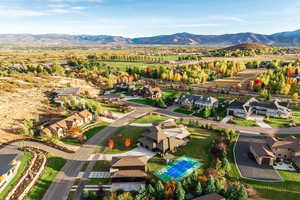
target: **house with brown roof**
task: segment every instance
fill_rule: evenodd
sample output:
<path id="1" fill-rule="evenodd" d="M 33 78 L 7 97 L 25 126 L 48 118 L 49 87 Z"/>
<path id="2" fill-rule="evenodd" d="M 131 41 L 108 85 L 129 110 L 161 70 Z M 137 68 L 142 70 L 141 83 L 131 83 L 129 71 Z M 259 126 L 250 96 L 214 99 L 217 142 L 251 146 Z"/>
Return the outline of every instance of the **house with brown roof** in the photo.
<path id="1" fill-rule="evenodd" d="M 71 128 L 76 126 L 80 127 L 89 123 L 93 120 L 93 114 L 87 110 L 83 110 L 83 111 L 76 113 L 75 113 L 72 115 L 49 126 L 45 128 L 42 128 L 40 132 L 42 136 L 43 135 L 54 136 L 58 138 L 62 138 L 67 136 L 68 132 Z"/>
<path id="2" fill-rule="evenodd" d="M 226 200 L 224 197 L 215 192 L 213 193 L 208 194 L 192 199 L 195 200 Z"/>
<path id="3" fill-rule="evenodd" d="M 300 138 L 294 137 L 295 136 L 291 136 L 286 138 L 286 140 L 277 140 L 276 138 L 272 137 L 267 137 L 265 140 L 265 144 L 251 144 L 250 149 L 250 150 L 256 158 L 258 164 L 262 164 L 273 165 L 275 160 L 278 159 L 287 159 L 292 160 L 297 167 L 300 168 Z"/>
<path id="4" fill-rule="evenodd" d="M 159 152 L 164 153 L 168 151 L 172 151 L 178 147 L 186 145 L 189 141 L 189 139 L 188 139 L 191 134 L 184 126 L 180 125 L 178 126 L 174 121 L 172 122 L 163 122 L 159 124 L 155 124 L 154 126 L 148 128 L 143 135 L 143 136 L 139 141 L 139 145 L 148 149 L 155 152 Z"/>
<path id="5" fill-rule="evenodd" d="M 130 183 L 131 184 L 144 185 L 147 177 L 147 157 L 145 156 L 125 156 L 121 157 L 112 157 L 112 164 L 110 169 L 111 177 L 112 182 L 113 186 L 125 186 L 122 184 L 126 184 Z"/>
<path id="6" fill-rule="evenodd" d="M 131 93 L 134 95 L 142 96 L 142 97 L 154 99 L 155 98 L 161 98 L 163 96 L 162 93 L 161 89 L 159 88 L 153 88 L 150 86 L 145 86 L 142 88 L 135 88 L 131 90 Z"/>

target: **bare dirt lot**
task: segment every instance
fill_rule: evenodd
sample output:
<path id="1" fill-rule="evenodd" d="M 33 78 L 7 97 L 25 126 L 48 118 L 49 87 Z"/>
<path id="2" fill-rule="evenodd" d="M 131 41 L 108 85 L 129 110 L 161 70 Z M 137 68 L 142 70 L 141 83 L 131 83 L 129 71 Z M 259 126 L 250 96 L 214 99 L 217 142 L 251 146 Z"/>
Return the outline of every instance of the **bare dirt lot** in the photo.
<path id="1" fill-rule="evenodd" d="M 228 88 L 238 86 L 236 85 L 241 84 L 242 88 L 240 89 L 247 89 L 247 85 L 250 80 L 254 80 L 258 75 L 268 70 L 265 69 L 248 69 L 240 72 L 235 76 L 222 79 L 215 80 L 215 81 L 208 82 L 202 86 L 207 87 L 215 87 Z"/>
<path id="2" fill-rule="evenodd" d="M 17 75 L 19 76 L 5 77 L 1 77 L 0 80 L 0 143 L 6 142 L 12 140 L 23 137 L 18 132 L 20 125 L 24 119 L 36 119 L 40 116 L 49 114 L 55 111 L 57 109 L 52 107 L 51 106 L 45 93 L 45 92 L 50 91 L 55 88 L 64 87 L 70 87 L 68 86 L 77 87 L 81 86 L 91 87 L 88 83 L 82 80 L 59 77 L 37 77 L 30 75 Z"/>

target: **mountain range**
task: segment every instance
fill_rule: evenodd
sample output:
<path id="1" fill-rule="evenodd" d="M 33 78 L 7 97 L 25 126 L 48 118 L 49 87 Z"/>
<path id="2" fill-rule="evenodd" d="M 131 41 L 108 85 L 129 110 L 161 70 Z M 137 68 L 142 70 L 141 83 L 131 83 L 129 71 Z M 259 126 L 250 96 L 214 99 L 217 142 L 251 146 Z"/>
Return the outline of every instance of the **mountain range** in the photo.
<path id="1" fill-rule="evenodd" d="M 275 46 L 296 46 L 300 45 L 300 28 L 299 30 L 287 32 L 282 32 L 269 35 L 259 34 L 247 32 L 248 33 L 242 33 L 218 35 L 200 35 L 188 33 L 179 33 L 168 35 L 163 35 L 148 37 L 128 38 L 120 36 L 100 35 L 78 35 L 56 34 L 41 34 L 37 35 L 31 34 L 0 34 L 0 45 L 101 45 L 105 44 L 112 45 L 118 44 L 119 45 L 137 44 L 146 45 L 190 45 L 213 46 L 226 46 L 244 43 L 257 43 Z"/>

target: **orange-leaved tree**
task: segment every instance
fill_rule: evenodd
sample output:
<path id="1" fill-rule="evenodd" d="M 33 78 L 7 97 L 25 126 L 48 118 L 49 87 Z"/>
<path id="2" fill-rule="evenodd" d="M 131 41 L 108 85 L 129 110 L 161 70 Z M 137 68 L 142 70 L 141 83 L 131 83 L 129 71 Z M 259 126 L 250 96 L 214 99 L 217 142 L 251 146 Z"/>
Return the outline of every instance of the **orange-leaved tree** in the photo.
<path id="1" fill-rule="evenodd" d="M 112 150 L 114 146 L 114 141 L 111 139 L 109 139 L 108 142 L 108 147 Z"/>
<path id="2" fill-rule="evenodd" d="M 130 138 L 126 138 L 124 143 L 125 147 L 130 147 L 131 146 L 131 142 Z"/>

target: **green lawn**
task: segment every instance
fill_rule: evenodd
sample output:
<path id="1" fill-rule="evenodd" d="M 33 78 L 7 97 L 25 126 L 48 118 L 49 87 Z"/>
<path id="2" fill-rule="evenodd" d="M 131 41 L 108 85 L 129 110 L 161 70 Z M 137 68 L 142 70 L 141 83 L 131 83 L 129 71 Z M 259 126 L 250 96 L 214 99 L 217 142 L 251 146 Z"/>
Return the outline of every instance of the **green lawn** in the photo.
<path id="1" fill-rule="evenodd" d="M 251 186 L 255 188 L 261 197 L 262 200 L 294 200 L 299 199 L 300 195 L 300 173 L 297 172 L 279 171 L 280 175 L 282 176 L 285 181 L 283 182 L 275 183 L 256 181 L 242 179 L 242 182 Z"/>
<path id="2" fill-rule="evenodd" d="M 145 63 L 141 62 L 118 62 L 114 61 L 108 62 L 110 61 L 106 61 L 101 63 L 104 63 L 112 67 L 116 67 L 120 69 L 122 71 L 126 71 L 127 68 L 132 67 L 137 67 L 141 69 L 146 69 L 144 68 L 150 67 L 154 68 L 158 67 L 158 65 Z"/>
<path id="3" fill-rule="evenodd" d="M 233 118 L 231 121 L 232 123 L 237 125 L 244 126 L 248 126 L 252 127 L 257 126 L 255 121 L 251 120 L 240 119 L 238 118 Z"/>
<path id="4" fill-rule="evenodd" d="M 95 126 L 95 127 L 88 130 L 83 133 L 86 137 L 86 140 L 89 140 L 91 138 L 100 131 L 109 125 L 110 124 L 106 122 L 102 122 L 96 125 Z M 67 144 L 80 146 L 81 145 L 82 145 L 77 139 L 73 138 L 63 138 L 61 141 Z"/>
<path id="5" fill-rule="evenodd" d="M 178 148 L 176 152 L 172 153 L 174 156 L 179 157 L 184 155 L 192 158 L 205 164 L 202 166 L 208 166 L 210 162 L 211 158 L 209 151 L 211 144 L 212 141 L 215 137 L 217 133 L 205 129 L 195 128 L 188 128 L 188 130 L 192 133 L 191 137 L 191 141 L 185 146 Z M 158 156 L 155 156 L 149 160 L 148 163 L 149 171 L 152 172 L 159 170 L 166 165 L 164 160 Z"/>
<path id="6" fill-rule="evenodd" d="M 96 162 L 93 168 L 93 171 L 98 171 L 102 172 L 105 171 L 109 171 L 110 167 L 111 167 L 111 163 L 110 161 L 100 160 Z"/>
<path id="7" fill-rule="evenodd" d="M 125 152 L 133 149 L 134 148 L 135 148 L 139 138 L 141 138 L 142 134 L 145 132 L 146 128 L 144 127 L 137 127 L 125 126 L 120 128 L 114 133 L 112 138 L 114 142 L 114 147 L 111 151 L 107 146 L 108 139 L 104 141 L 103 145 L 105 146 L 103 153 L 110 154 L 124 153 Z M 126 138 L 130 138 L 131 142 L 131 146 L 129 147 L 125 147 L 124 142 Z M 119 141 L 117 136 L 118 135 L 120 134 L 122 135 L 122 139 L 123 140 Z"/>
<path id="8" fill-rule="evenodd" d="M 153 104 L 153 100 L 148 98 L 142 98 L 138 99 L 131 99 L 127 101 L 138 103 L 141 104 L 148 105 L 152 106 Z"/>
<path id="9" fill-rule="evenodd" d="M 8 184 L 2 191 L 0 194 L 0 198 L 1 200 L 5 198 L 5 197 L 8 193 L 11 188 L 12 190 L 13 185 L 20 179 L 23 173 L 28 167 L 30 160 L 32 157 L 32 153 L 30 152 L 25 152 L 24 155 L 21 160 L 21 163 L 18 169 L 16 174 L 13 178 Z"/>
<path id="10" fill-rule="evenodd" d="M 54 179 L 63 166 L 64 166 L 66 162 L 67 161 L 59 157 L 51 156 L 53 155 L 48 155 L 46 165 L 42 173 L 40 178 L 38 180 L 35 185 L 29 193 L 27 197 L 26 196 L 26 200 L 37 200 L 42 199 L 47 190 Z"/>
<path id="11" fill-rule="evenodd" d="M 296 172 L 280 171 L 278 171 L 285 181 L 283 182 L 277 182 L 273 183 L 271 182 L 255 181 L 241 178 L 235 164 L 233 154 L 233 144 L 231 147 L 231 152 L 228 157 L 231 164 L 231 170 L 229 174 L 232 179 L 234 180 L 238 180 L 245 184 L 250 186 L 257 190 L 258 194 L 262 197 L 259 199 L 266 200 L 294 200 L 299 199 L 300 195 L 300 173 Z"/>
<path id="12" fill-rule="evenodd" d="M 193 113 L 194 112 L 183 108 L 178 108 L 173 111 L 176 112 L 184 114 L 188 114 L 189 115 Z"/>
<path id="13" fill-rule="evenodd" d="M 169 97 L 173 98 L 176 94 L 176 92 L 172 91 L 164 91 L 163 94 L 164 97 Z"/>
<path id="14" fill-rule="evenodd" d="M 289 127 L 289 121 L 291 120 L 287 119 L 280 119 L 274 118 L 270 118 L 267 120 L 263 120 L 273 128 L 285 128 Z"/>
<path id="15" fill-rule="evenodd" d="M 135 123 L 156 123 L 165 121 L 169 119 L 170 118 L 161 115 L 155 114 L 150 114 L 143 116 L 133 121 Z"/>

